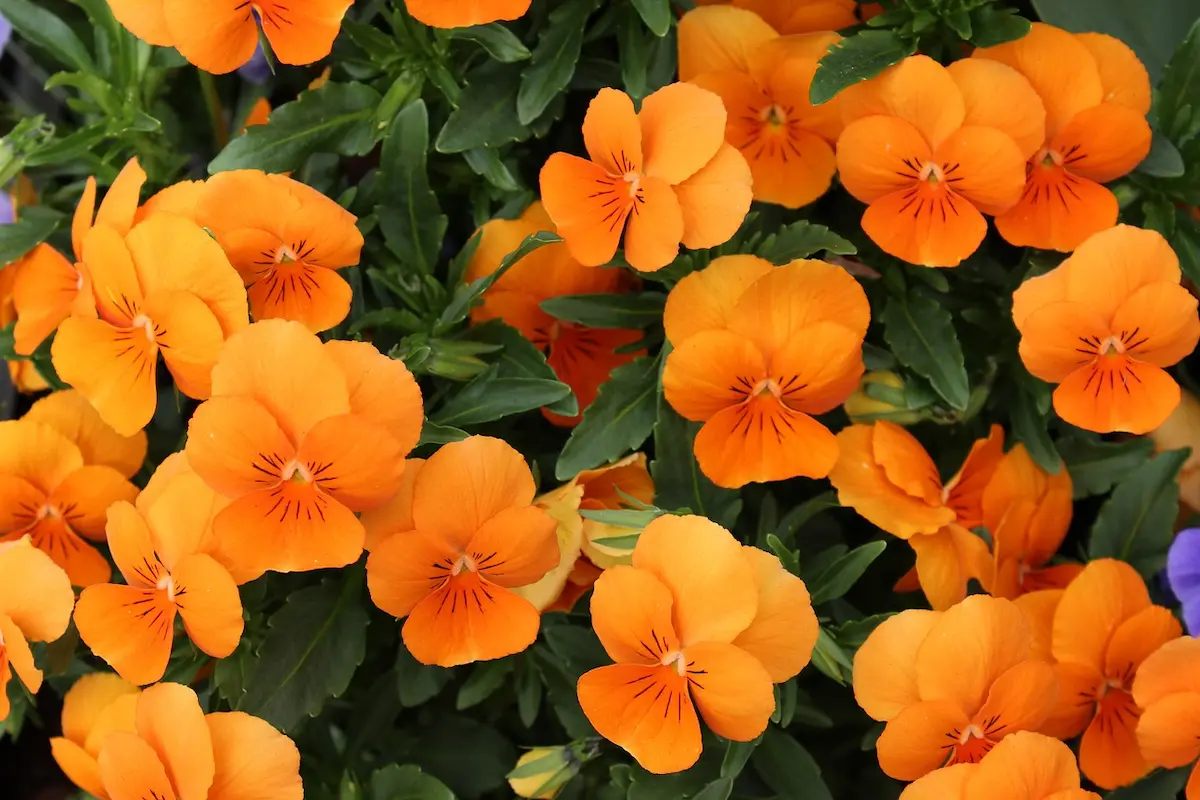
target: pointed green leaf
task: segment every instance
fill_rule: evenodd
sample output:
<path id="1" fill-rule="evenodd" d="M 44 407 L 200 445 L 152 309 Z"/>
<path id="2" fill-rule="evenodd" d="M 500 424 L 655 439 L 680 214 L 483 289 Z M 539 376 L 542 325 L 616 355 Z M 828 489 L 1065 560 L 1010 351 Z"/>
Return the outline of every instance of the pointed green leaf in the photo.
<path id="1" fill-rule="evenodd" d="M 632 4 L 646 25 L 657 37 L 664 37 L 670 29 L 672 16 L 669 0 L 632 0 Z"/>
<path id="2" fill-rule="evenodd" d="M 823 251 L 841 255 L 855 254 L 857 251 L 854 245 L 825 226 L 801 220 L 782 227 L 778 232 L 769 234 L 757 248 L 758 255 L 774 264 L 783 265 L 797 259 L 807 258 Z"/>
<path id="3" fill-rule="evenodd" d="M 573 2 L 558 4 L 551 13 L 534 50 L 529 66 L 523 75 L 516 103 L 518 119 L 522 125 L 529 125 L 539 118 L 551 103 L 570 83 L 580 56 L 585 25 L 589 16 L 596 8 L 599 0 L 573 0 Z"/>
<path id="4" fill-rule="evenodd" d="M 615 329 L 640 329 L 661 321 L 667 295 L 656 292 L 645 292 L 638 294 L 607 294 L 603 293 L 559 296 L 542 301 L 540 305 L 542 310 L 558 319 L 594 328 Z"/>
<path id="5" fill-rule="evenodd" d="M 1075 499 L 1106 494 L 1117 484 L 1127 479 L 1143 467 L 1154 451 L 1154 444 L 1149 438 L 1135 438 L 1122 442 L 1109 442 L 1088 438 L 1066 438 L 1059 442 L 1058 449 L 1072 479 Z"/>
<path id="6" fill-rule="evenodd" d="M 412 764 L 403 766 L 391 765 L 374 772 L 371 779 L 371 800 L 455 800 L 454 794 L 442 783 L 432 776 L 424 774 L 420 768 Z"/>
<path id="7" fill-rule="evenodd" d="M 375 213 L 387 246 L 403 265 L 431 274 L 438 260 L 448 222 L 429 183 L 426 167 L 426 157 L 429 145 L 428 132 L 428 115 L 424 101 L 418 100 L 403 109 L 396 115 L 382 148 L 379 174 L 375 180 L 379 190 Z"/>
<path id="8" fill-rule="evenodd" d="M 530 52 L 516 35 L 506 27 L 498 23 L 493 23 L 453 29 L 449 32 L 453 38 L 475 42 L 495 60 L 504 63 L 518 62 L 530 58 Z"/>
<path id="9" fill-rule="evenodd" d="M 657 359 L 643 356 L 612 371 L 610 378 L 600 388 L 596 400 L 584 410 L 583 419 L 573 430 L 557 462 L 555 473 L 558 480 L 568 480 L 580 472 L 615 460 L 639 447 L 650 435 L 656 419 L 659 363 Z"/>
<path id="10" fill-rule="evenodd" d="M 84 72 L 96 73 L 96 69 L 90 53 L 73 29 L 41 3 L 34 3 L 27 0 L 0 0 L 0 13 L 16 32 L 32 44 L 44 50 L 65 66 Z"/>
<path id="11" fill-rule="evenodd" d="M 1174 534 L 1174 522 L 1178 513 L 1179 489 L 1176 476 L 1191 451 L 1184 449 L 1161 453 L 1132 475 L 1119 484 L 1101 509 L 1093 525 L 1088 549 L 1090 559 L 1112 558 L 1129 562 L 1145 577 L 1153 576 L 1165 566 L 1167 552 Z"/>
<path id="12" fill-rule="evenodd" d="M 913 54 L 916 50 L 916 42 L 903 40 L 893 30 L 863 30 L 833 45 L 820 61 L 810 89 L 810 100 L 815 106 L 827 102 L 847 87 L 874 77 L 890 66 Z"/>
<path id="13" fill-rule="evenodd" d="M 961 347 L 950 313 L 938 302 L 923 294 L 915 293 L 906 296 L 891 296 L 882 315 L 885 339 L 898 360 L 929 380 L 941 397 L 953 408 L 960 410 L 966 409 L 970 398 L 970 390 Z"/>
<path id="14" fill-rule="evenodd" d="M 526 378 L 497 378 L 498 370 L 493 366 L 450 397 L 449 401 L 429 419 L 438 425 L 458 428 L 497 420 L 505 417 L 539 408 L 559 401 L 570 394 L 570 388 L 557 380 Z"/>
<path id="15" fill-rule="evenodd" d="M 761 743 L 752 756 L 751 762 L 763 781 L 780 797 L 808 800 L 832 800 L 832 796 L 822 779 L 820 768 L 805 748 L 787 733 L 775 727 L 769 727 L 764 734 Z"/>
<path id="16" fill-rule="evenodd" d="M 854 549 L 838 559 L 809 585 L 813 606 L 839 598 L 846 594 L 862 576 L 866 570 L 886 549 L 886 541 L 878 540 L 866 544 Z"/>

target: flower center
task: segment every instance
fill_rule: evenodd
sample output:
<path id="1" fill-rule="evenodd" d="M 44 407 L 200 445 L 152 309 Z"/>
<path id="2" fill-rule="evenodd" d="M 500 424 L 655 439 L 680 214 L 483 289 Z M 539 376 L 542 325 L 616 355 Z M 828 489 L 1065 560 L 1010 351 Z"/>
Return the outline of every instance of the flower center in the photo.
<path id="1" fill-rule="evenodd" d="M 954 752 L 948 764 L 967 763 L 978 763 L 996 745 L 977 725 L 969 725 L 963 731 L 954 747 Z"/>
<path id="2" fill-rule="evenodd" d="M 1039 164 L 1043 167 L 1050 167 L 1061 166 L 1064 161 L 1063 156 L 1056 151 L 1044 147 L 1034 158 L 1034 162 Z"/>
<path id="3" fill-rule="evenodd" d="M 781 397 L 782 391 L 778 383 L 773 378 L 766 378 L 757 383 L 751 393 L 751 397 L 756 397 L 763 394 L 769 393 L 777 399 Z"/>
<path id="4" fill-rule="evenodd" d="M 939 165 L 934 162 L 927 162 L 922 167 L 917 178 L 922 181 L 927 181 L 932 184 L 936 184 L 942 182 L 945 178 L 943 171 Z"/>
<path id="5" fill-rule="evenodd" d="M 661 659 L 662 666 L 669 666 L 674 667 L 678 675 L 683 676 L 686 674 L 686 661 L 681 651 L 672 651 L 664 654 Z"/>
<path id="6" fill-rule="evenodd" d="M 36 518 L 39 521 L 48 517 L 53 520 L 61 517 L 61 511 L 55 506 L 48 503 L 40 508 L 37 513 Z"/>
<path id="7" fill-rule="evenodd" d="M 623 178 L 629 185 L 629 196 L 634 196 L 640 188 L 640 180 L 642 176 L 637 171 L 629 170 L 623 174 Z"/>
<path id="8" fill-rule="evenodd" d="M 1109 356 L 1122 355 L 1127 351 L 1124 343 L 1119 336 L 1111 335 L 1102 341 L 1097 353 L 1103 356 Z"/>
<path id="9" fill-rule="evenodd" d="M 166 590 L 169 602 L 174 602 L 176 589 L 174 579 L 168 574 L 159 579 L 156 585 L 157 590 Z"/>
<path id="10" fill-rule="evenodd" d="M 283 467 L 280 474 L 283 481 L 291 480 L 300 483 L 312 483 L 313 477 L 305 465 L 297 461 L 293 460 Z"/>
<path id="11" fill-rule="evenodd" d="M 156 340 L 154 323 L 145 314 L 138 314 L 132 321 L 131 328 L 136 329 L 141 328 L 148 341 L 153 342 Z"/>
<path id="12" fill-rule="evenodd" d="M 464 571 L 473 572 L 477 572 L 477 567 L 474 561 L 470 556 L 463 554 L 454 564 L 451 570 L 451 577 L 456 576 L 460 574 Z"/>
<path id="13" fill-rule="evenodd" d="M 292 263 L 300 260 L 298 256 L 290 245 L 280 245 L 275 254 L 275 264 L 286 263 Z"/>
<path id="14" fill-rule="evenodd" d="M 782 127 L 787 121 L 787 115 L 785 110 L 776 104 L 772 104 L 763 110 L 760 114 L 760 118 L 768 125 L 777 129 Z"/>

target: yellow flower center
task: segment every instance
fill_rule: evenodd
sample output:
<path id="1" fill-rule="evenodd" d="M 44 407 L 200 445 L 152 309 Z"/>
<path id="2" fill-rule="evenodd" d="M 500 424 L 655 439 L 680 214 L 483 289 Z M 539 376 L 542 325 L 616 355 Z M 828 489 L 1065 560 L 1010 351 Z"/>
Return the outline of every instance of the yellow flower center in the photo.
<path id="1" fill-rule="evenodd" d="M 682 651 L 672 651 L 663 655 L 661 659 L 661 665 L 666 666 L 673 666 L 679 676 L 684 676 L 686 673 L 687 664 Z"/>

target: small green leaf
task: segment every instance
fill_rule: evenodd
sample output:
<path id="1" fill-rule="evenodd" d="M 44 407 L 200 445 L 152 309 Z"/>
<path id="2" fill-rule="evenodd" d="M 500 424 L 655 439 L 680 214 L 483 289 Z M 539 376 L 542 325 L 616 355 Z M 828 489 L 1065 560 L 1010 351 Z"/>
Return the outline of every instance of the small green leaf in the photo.
<path id="1" fill-rule="evenodd" d="M 617 30 L 618 56 L 621 71 L 622 83 L 626 92 L 637 102 L 649 94 L 648 81 L 649 63 L 655 44 L 662 40 L 657 39 L 641 25 L 633 6 L 626 6 L 623 10 Z"/>
<path id="2" fill-rule="evenodd" d="M 1153 134 L 1150 152 L 1136 168 L 1137 172 L 1159 178 L 1176 178 L 1185 175 L 1185 164 L 1182 156 L 1178 149 L 1164 134 L 1156 130 Z"/>
<path id="3" fill-rule="evenodd" d="M 780 797 L 808 800 L 832 800 L 832 795 L 822 779 L 820 768 L 806 749 L 784 731 L 774 727 L 768 727 L 752 757 L 752 764 L 764 782 Z"/>
<path id="4" fill-rule="evenodd" d="M 1154 451 L 1154 444 L 1149 438 L 1133 438 L 1123 442 L 1108 442 L 1097 439 L 1080 437 L 1062 439 L 1057 446 L 1072 479 L 1075 499 L 1106 494 L 1116 485 L 1142 469 Z"/>
<path id="5" fill-rule="evenodd" d="M 551 11 L 534 50 L 530 63 L 522 78 L 516 102 L 518 119 L 522 125 L 529 125 L 539 118 L 551 103 L 570 83 L 580 56 L 586 21 L 597 6 L 599 0 L 575 0 L 571 2 L 559 4 Z"/>
<path id="6" fill-rule="evenodd" d="M 740 775 L 751 756 L 762 740 L 761 736 L 751 741 L 747 742 L 730 741 L 721 768 L 721 777 L 731 779 L 735 779 Z"/>
<path id="7" fill-rule="evenodd" d="M 1191 451 L 1184 449 L 1161 453 L 1117 486 L 1098 514 L 1092 527 L 1088 550 L 1090 559 L 1113 558 L 1128 562 L 1147 578 L 1165 567 L 1167 552 L 1174 533 L 1174 524 L 1179 505 L 1179 487 L 1176 476 Z"/>
<path id="8" fill-rule="evenodd" d="M 1183 147 L 1198 131 L 1196 116 L 1200 109 L 1200 20 L 1194 10 L 1190 19 L 1194 20 L 1186 36 L 1167 62 L 1156 91 L 1154 108 L 1159 128 L 1176 146 Z M 1156 60 L 1163 58 L 1163 52 L 1153 54 Z M 1130 6 L 1129 11 L 1138 16 L 1137 9 Z M 1139 17 L 1145 18 L 1146 14 L 1142 13 Z"/>
<path id="9" fill-rule="evenodd" d="M 635 329 L 644 328 L 662 319 L 666 295 L 656 292 L 646 292 L 638 294 L 588 294 L 559 296 L 540 302 L 541 309 L 555 318 L 593 328 L 616 329 Z"/>
<path id="10" fill-rule="evenodd" d="M 269 618 L 266 638 L 246 672 L 245 689 L 236 708 L 265 720 L 282 731 L 292 730 L 305 719 L 319 714 L 329 698 L 341 696 L 364 657 L 368 617 L 362 602 L 362 573 L 360 568 L 290 594 L 283 608 Z"/>
<path id="11" fill-rule="evenodd" d="M 432 776 L 424 774 L 419 767 L 412 765 L 399 766 L 394 764 L 374 772 L 371 779 L 371 800 L 455 800 L 454 794 L 442 783 Z"/>
<path id="12" fill-rule="evenodd" d="M 693 800 L 728 800 L 732 792 L 733 786 L 733 779 L 724 777 L 708 784 L 695 794 L 691 796 Z"/>
<path id="13" fill-rule="evenodd" d="M 379 173 L 376 179 L 379 203 L 375 208 L 376 217 L 388 248 L 405 265 L 431 275 L 438 260 L 448 222 L 439 205 L 437 196 L 430 187 L 426 169 L 426 156 L 428 149 L 428 114 L 423 100 L 417 100 L 400 111 L 392 123 L 382 148 Z"/>
<path id="14" fill-rule="evenodd" d="M 961 347 L 950 314 L 943 305 L 923 294 L 915 293 L 906 296 L 890 296 L 882 316 L 885 340 L 899 361 L 930 381 L 936 391 L 951 407 L 960 410 L 966 409 L 970 398 L 970 390 Z"/>
<path id="15" fill-rule="evenodd" d="M 40 2 L 36 4 L 25 0 L 0 0 L 0 13 L 17 33 L 34 45 L 44 50 L 65 66 L 84 72 L 95 73 L 96 69 L 89 51 L 70 26 L 46 8 Z"/>
<path id="16" fill-rule="evenodd" d="M 584 518 L 608 525 L 640 531 L 654 520 L 667 513 L 659 509 L 649 510 L 615 509 L 581 509 L 579 513 Z"/>
<path id="17" fill-rule="evenodd" d="M 564 241 L 557 234 L 543 231 L 527 236 L 518 247 L 503 259 L 495 271 L 468 284 L 458 286 L 449 303 L 440 316 L 435 331 L 440 333 L 466 319 L 475 302 L 510 268 L 530 253 L 545 245 Z"/>
<path id="18" fill-rule="evenodd" d="M 916 51 L 916 40 L 906 41 L 890 30 L 863 30 L 832 45 L 819 63 L 810 88 L 810 101 L 817 106 L 830 100 L 845 88 L 876 76 L 888 67 L 899 62 Z"/>
<path id="19" fill-rule="evenodd" d="M 838 559 L 809 585 L 813 606 L 839 598 L 846 594 L 862 576 L 871 563 L 886 549 L 886 542 L 879 539 L 856 548 Z"/>
<path id="20" fill-rule="evenodd" d="M 423 705 L 435 697 L 454 678 L 454 670 L 418 663 L 402 643 L 397 653 L 395 669 L 398 695 L 402 705 L 407 708 L 411 708 Z"/>
<path id="21" fill-rule="evenodd" d="M 438 424 L 425 419 L 422 429 L 419 445 L 443 444 L 458 441 L 467 438 L 468 434 L 460 429 L 454 427 Z"/>
<path id="22" fill-rule="evenodd" d="M 1107 800 L 1176 800 L 1181 794 L 1187 784 L 1193 769 L 1191 765 L 1172 770 L 1159 770 L 1131 785 L 1110 792 L 1105 796 Z"/>
<path id="23" fill-rule="evenodd" d="M 374 89 L 359 83 L 329 83 L 318 89 L 303 92 L 297 99 L 274 109 L 267 124 L 254 126 L 232 140 L 208 166 L 209 174 L 236 169 L 258 169 L 267 172 L 286 172 L 298 169 L 311 154 L 319 152 L 351 156 L 364 155 L 375 146 L 378 134 L 372 118 L 381 98 Z"/>
<path id="24" fill-rule="evenodd" d="M 62 216 L 55 213 L 48 213 L 36 206 L 31 208 L 22 210 L 20 219 L 10 224 L 0 225 L 0 267 L 8 265 L 24 256 L 35 247 L 45 241 L 57 228 Z"/>
<path id="25" fill-rule="evenodd" d="M 894 614 L 889 612 L 869 616 L 861 619 L 848 621 L 832 630 L 832 635 L 839 645 L 850 650 L 857 650 L 878 626 Z"/>
<path id="26" fill-rule="evenodd" d="M 504 63 L 514 63 L 530 58 L 530 52 L 516 35 L 506 27 L 497 23 L 486 24 L 454 29 L 449 32 L 452 38 L 475 42 L 495 60 Z"/>
<path id="27" fill-rule="evenodd" d="M 825 226 L 801 220 L 783 227 L 777 232 L 769 234 L 757 248 L 757 254 L 774 264 L 783 265 L 797 259 L 807 258 L 819 252 L 826 251 L 841 255 L 855 254 L 857 251 L 854 245 Z"/>
<path id="28" fill-rule="evenodd" d="M 1000 9 L 990 5 L 983 5 L 971 11 L 970 24 L 973 33 L 962 35 L 978 47 L 991 47 L 1024 37 L 1031 30 L 1031 22 L 1010 9 Z"/>
<path id="29" fill-rule="evenodd" d="M 497 377 L 533 378 L 548 380 L 558 380 L 558 376 L 548 364 L 543 353 L 518 331 L 499 320 L 491 320 L 480 325 L 472 326 L 469 334 L 472 339 L 498 346 L 494 362 L 498 365 Z M 546 406 L 547 411 L 565 416 L 574 416 L 579 413 L 578 402 L 572 392 L 562 399 Z"/>
<path id="30" fill-rule="evenodd" d="M 456 710 L 462 711 L 477 705 L 487 699 L 507 682 L 515 664 L 510 658 L 478 663 L 467 680 L 460 688 L 455 703 Z"/>
<path id="31" fill-rule="evenodd" d="M 687 421 L 674 411 L 659 392 L 657 403 L 657 418 L 653 428 L 655 457 L 650 466 L 655 485 L 655 505 L 665 509 L 689 508 L 696 514 L 712 518 L 731 528 L 741 504 L 738 491 L 718 487 L 702 473 L 693 453 L 693 442 L 701 424 Z"/>
<path id="32" fill-rule="evenodd" d="M 596 400 L 584 410 L 582 421 L 573 430 L 558 459 L 555 474 L 560 481 L 570 479 L 582 471 L 610 462 L 639 447 L 650 435 L 656 420 L 659 363 L 658 359 L 644 356 L 613 370 L 608 380 L 600 386 Z"/>
<path id="33" fill-rule="evenodd" d="M 632 0 L 632 4 L 646 25 L 657 37 L 664 37 L 670 29 L 672 17 L 669 0 Z"/>
<path id="34" fill-rule="evenodd" d="M 1031 376 L 1018 364 L 1017 387 L 1009 403 L 1010 419 L 1015 437 L 1024 444 L 1039 467 L 1052 474 L 1056 474 L 1062 467 L 1062 460 L 1048 430 L 1048 417 L 1051 398 L 1049 387 L 1043 382 Z"/>
<path id="35" fill-rule="evenodd" d="M 463 427 L 492 421 L 545 406 L 561 400 L 570 394 L 570 388 L 557 380 L 525 378 L 497 378 L 498 369 L 494 366 L 474 379 L 450 398 L 430 419 L 439 426 Z"/>
<path id="36" fill-rule="evenodd" d="M 467 84 L 456 108 L 447 119 L 436 140 L 435 149 L 443 153 L 457 153 L 480 147 L 495 147 L 528 137 L 531 131 L 519 121 L 516 106 L 516 96 L 521 81 L 522 69 L 521 65 L 507 65 L 490 61 L 468 75 Z"/>

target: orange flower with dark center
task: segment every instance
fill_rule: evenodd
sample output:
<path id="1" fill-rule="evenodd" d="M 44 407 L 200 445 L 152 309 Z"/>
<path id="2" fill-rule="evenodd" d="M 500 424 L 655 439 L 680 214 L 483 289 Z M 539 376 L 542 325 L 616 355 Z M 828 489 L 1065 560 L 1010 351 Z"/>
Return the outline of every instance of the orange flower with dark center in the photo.
<path id="1" fill-rule="evenodd" d="M 1178 259 L 1166 240 L 1156 232 L 1123 225 L 1094 234 L 1054 270 L 1026 281 L 1013 294 L 1013 320 L 1021 333 L 1020 354 L 1025 366 L 1038 378 L 1058 385 L 1053 394 L 1054 409 L 1063 420 L 1082 428 L 1102 433 L 1121 431 L 1140 434 L 1157 429 L 1180 403 L 1180 387 L 1165 369 L 1192 353 L 1200 336 L 1197 301 L 1182 285 Z"/>
<path id="2" fill-rule="evenodd" d="M 877 743 L 878 762 L 886 774 L 899 780 L 912 781 L 945 766 L 978 762 L 1006 737 L 1020 731 L 1039 731 L 1055 707 L 1059 694 L 1054 668 L 1033 657 L 1031 629 L 1022 612 L 1010 601 L 975 594 L 944 612 L 915 610 L 903 611 L 877 627 L 855 655 L 853 682 L 856 701 L 870 717 L 887 724 Z"/>
<path id="3" fill-rule="evenodd" d="M 1200 638 L 1181 637 L 1165 644 L 1142 662 L 1133 685 L 1133 696 L 1142 713 L 1137 725 L 1137 742 L 1142 755 L 1151 766 L 1173 769 L 1195 764 L 1200 756 Z M 1187 800 L 1200 799 L 1200 766 L 1193 767 L 1186 789 Z"/>
<path id="4" fill-rule="evenodd" d="M 1182 628 L 1169 609 L 1152 605 L 1144 581 L 1126 562 L 1104 559 L 1089 563 L 1080 575 L 1065 589 L 1054 613 L 1052 651 L 1061 686 L 1058 706 L 1044 732 L 1064 739 L 1083 734 L 1079 752 L 1082 772 L 1095 784 L 1108 790 L 1133 783 L 1152 769 L 1139 750 L 1136 731 L 1142 710 L 1132 693 L 1141 664 L 1161 645 L 1180 636 Z"/>
<path id="5" fill-rule="evenodd" d="M 559 563 L 555 519 L 533 503 L 535 488 L 532 475 L 522 456 L 503 441 L 489 437 L 474 436 L 445 446 L 423 463 L 413 482 L 409 517 L 413 527 L 392 533 L 373 545 L 367 564 L 368 585 L 374 604 L 394 616 L 405 619 L 403 637 L 406 647 L 419 662 L 447 667 L 508 656 L 526 649 L 536 639 L 540 620 L 537 608 L 512 590 L 534 584 Z"/>
<path id="6" fill-rule="evenodd" d="M 976 250 L 988 231 L 983 214 L 1000 215 L 1018 202 L 1025 184 L 1024 167 L 1030 145 L 1043 137 L 1044 110 L 1034 89 L 1015 70 L 966 66 L 944 67 L 924 55 L 911 56 L 870 81 L 848 88 L 839 99 L 848 124 L 837 142 L 837 166 L 844 186 L 854 197 L 869 205 L 862 219 L 863 229 L 882 250 L 909 263 L 937 267 L 954 267 Z"/>
<path id="7" fill-rule="evenodd" d="M 311 187 L 282 175 L 271 175 L 255 170 L 241 170 L 219 173 L 205 182 L 195 206 L 194 219 L 203 227 L 211 231 L 246 284 L 250 310 L 255 320 L 279 318 L 299 321 L 314 332 L 321 332 L 341 323 L 349 312 L 352 289 L 337 271 L 358 264 L 363 241 L 355 216 Z"/>
<path id="8" fill-rule="evenodd" d="M 582 129 L 590 160 L 554 152 L 540 171 L 541 196 L 546 210 L 574 258 L 586 266 L 600 266 L 612 260 L 624 233 L 624 259 L 638 271 L 655 271 L 674 261 L 681 244 L 692 249 L 712 248 L 729 240 L 741 225 L 752 201 L 751 174 L 743 156 L 724 141 L 727 115 L 720 97 L 696 86 L 676 82 L 646 97 L 639 113 L 626 93 L 603 88 L 590 104 Z"/>
<path id="9" fill-rule="evenodd" d="M 595 400 L 600 385 L 606 381 L 613 369 L 632 360 L 638 353 L 615 352 L 640 340 L 641 331 L 591 328 L 556 319 L 541 309 L 540 302 L 559 296 L 598 293 L 622 293 L 638 285 L 625 271 L 587 268 L 574 259 L 563 243 L 542 246 L 522 259 L 497 280 L 484 295 L 482 303 L 470 311 L 475 323 L 498 318 L 518 330 L 547 355 L 547 361 L 561 380 L 572 388 L 578 402 L 580 415 L 565 417 L 542 409 L 547 419 L 558 425 L 577 425 L 585 408 Z M 481 227 L 480 242 L 468 266 L 465 278 L 471 282 L 494 272 L 505 256 L 514 251 L 527 236 L 542 231 L 554 231 L 554 226 L 540 203 L 533 203 L 517 220 L 492 220 Z"/>
<path id="10" fill-rule="evenodd" d="M 607 653 L 617 663 L 586 672 L 579 680 L 578 695 L 583 710 L 598 733 L 628 751 L 646 770 L 656 773 L 679 772 L 694 765 L 702 752 L 700 717 L 716 735 L 735 741 L 752 741 L 764 731 L 775 706 L 772 684 L 790 680 L 808 664 L 819 629 L 804 582 L 784 569 L 777 557 L 738 543 L 727 530 L 700 516 L 662 516 L 641 532 L 630 566 L 616 566 L 604 572 L 596 582 L 591 606 L 592 624 Z"/>
<path id="11" fill-rule="evenodd" d="M 1150 150 L 1151 130 L 1145 118 L 1151 107 L 1151 88 L 1148 73 L 1133 51 L 1117 38 L 1097 33 L 1072 34 L 1044 23 L 1034 23 L 1030 33 L 1016 41 L 975 51 L 974 58 L 999 61 L 1021 72 L 1039 93 L 1046 110 L 1045 138 L 1027 164 L 1027 181 L 1019 203 L 995 218 L 998 231 L 1012 244 L 1071 252 L 1090 236 L 1116 224 L 1119 203 L 1113 193 L 1102 185 L 1130 173 Z"/>
<path id="12" fill-rule="evenodd" d="M 0 542 L 0 722 L 9 714 L 8 683 L 14 672 L 30 693 L 36 695 L 41 686 L 43 675 L 36 665 L 29 643 L 33 641 L 47 642 L 56 640 L 67 631 L 74 599 L 70 581 L 63 571 L 44 553 L 34 547 L 28 539 L 22 538 L 12 542 Z"/>
<path id="13" fill-rule="evenodd" d="M 786 35 L 833 31 L 849 27 L 858 23 L 855 0 L 732 0 L 732 6 L 754 12 L 779 33 Z M 697 0 L 698 7 L 730 2 L 730 0 Z"/>
<path id="14" fill-rule="evenodd" d="M 486 24 L 498 21 L 509 21 L 521 18 L 529 9 L 532 0 L 405 0 L 405 5 L 410 15 L 415 19 L 427 25 L 438 28 L 458 28 Z"/>
<path id="15" fill-rule="evenodd" d="M 685 418 L 704 423 L 693 444 L 701 470 L 718 485 L 732 487 L 799 476 L 825 477 L 837 459 L 838 445 L 832 433 L 812 417 L 838 407 L 855 388 L 863 371 L 860 347 L 869 321 L 869 304 L 859 284 L 841 268 L 821 261 L 797 261 L 779 268 L 749 255 L 716 259 L 707 269 L 687 276 L 670 293 L 663 321 L 672 347 L 663 372 L 664 397 Z"/>
<path id="16" fill-rule="evenodd" d="M 836 168 L 833 145 L 842 129 L 840 110 L 835 102 L 815 107 L 808 100 L 809 88 L 819 60 L 830 44 L 839 40 L 837 34 L 825 33 L 781 38 L 753 12 L 733 7 L 713 6 L 689 11 L 679 23 L 680 78 L 720 95 L 728 112 L 726 140 L 743 154 L 751 167 L 755 199 L 795 208 L 811 203 L 827 191 Z"/>

